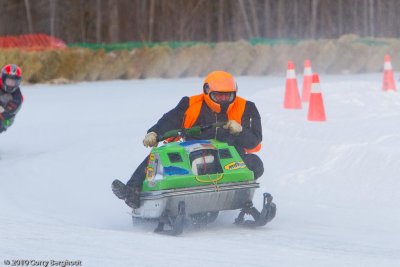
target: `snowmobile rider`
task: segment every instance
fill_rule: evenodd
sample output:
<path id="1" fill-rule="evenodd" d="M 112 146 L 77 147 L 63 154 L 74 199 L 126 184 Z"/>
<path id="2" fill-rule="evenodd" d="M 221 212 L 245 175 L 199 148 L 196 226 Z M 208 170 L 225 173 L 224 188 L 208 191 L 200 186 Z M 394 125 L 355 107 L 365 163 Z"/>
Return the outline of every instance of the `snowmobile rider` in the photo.
<path id="1" fill-rule="evenodd" d="M 259 178 L 264 172 L 263 163 L 259 157 L 251 153 L 259 150 L 261 146 L 262 136 L 261 118 L 257 109 L 254 103 L 237 96 L 238 88 L 233 76 L 229 73 L 222 71 L 215 71 L 208 74 L 204 81 L 202 94 L 189 97 L 183 97 L 176 107 L 164 114 L 160 120 L 152 127 L 148 131 L 144 138 L 143 143 L 145 147 L 155 147 L 158 145 L 157 136 L 165 133 L 170 130 L 182 128 L 188 128 L 199 125 L 209 125 L 218 122 L 228 122 L 221 128 L 212 128 L 201 133 L 200 136 L 186 138 L 186 140 L 199 139 L 197 140 L 214 139 L 230 144 L 234 146 L 240 154 L 247 167 L 254 172 L 255 179 Z M 126 185 L 116 179 L 112 185 L 112 190 L 117 197 L 124 200 L 129 207 L 136 208 L 140 207 L 140 193 L 143 182 L 145 178 L 147 163 L 147 156 L 146 159 L 139 165 Z"/>
<path id="2" fill-rule="evenodd" d="M 16 115 L 20 109 L 23 101 L 23 97 L 19 87 L 22 79 L 22 73 L 21 68 L 14 64 L 8 64 L 2 68 L 1 72 L 0 87 L 0 133 L 7 130 L 13 123 Z"/>

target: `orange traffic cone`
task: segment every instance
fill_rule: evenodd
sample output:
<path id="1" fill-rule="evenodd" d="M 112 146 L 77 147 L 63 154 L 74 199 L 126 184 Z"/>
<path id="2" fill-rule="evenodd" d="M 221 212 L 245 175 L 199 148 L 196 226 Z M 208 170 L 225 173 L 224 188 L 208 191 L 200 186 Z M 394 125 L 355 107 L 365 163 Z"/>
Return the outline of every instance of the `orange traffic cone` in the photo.
<path id="1" fill-rule="evenodd" d="M 324 106 L 321 89 L 320 88 L 319 75 L 317 74 L 313 74 L 312 79 L 312 84 L 309 102 L 309 106 L 308 115 L 307 119 L 310 121 L 326 121 L 326 118 Z"/>
<path id="2" fill-rule="evenodd" d="M 312 75 L 311 61 L 309 60 L 305 60 L 304 63 L 303 85 L 302 90 L 302 96 L 301 100 L 304 102 L 308 102 L 309 100 L 311 88 L 312 80 L 313 73 Z"/>
<path id="3" fill-rule="evenodd" d="M 383 79 L 382 88 L 383 91 L 387 91 L 391 90 L 396 91 L 396 85 L 394 80 L 394 76 L 391 62 L 390 55 L 386 54 L 384 58 L 384 75 Z"/>
<path id="4" fill-rule="evenodd" d="M 301 103 L 298 89 L 294 63 L 291 61 L 289 61 L 288 64 L 285 93 L 284 104 L 284 108 L 289 109 L 301 109 Z"/>

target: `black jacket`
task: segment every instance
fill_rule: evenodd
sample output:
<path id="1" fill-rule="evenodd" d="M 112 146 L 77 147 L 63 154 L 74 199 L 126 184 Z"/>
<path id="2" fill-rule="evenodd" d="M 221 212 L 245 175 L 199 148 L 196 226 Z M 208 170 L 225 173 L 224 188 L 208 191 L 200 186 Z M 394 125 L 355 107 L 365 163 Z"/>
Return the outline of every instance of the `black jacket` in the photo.
<path id="1" fill-rule="evenodd" d="M 20 109 L 23 101 L 23 97 L 20 89 L 19 88 L 10 94 L 11 93 L 5 93 L 1 88 L 0 91 L 0 105 L 5 111 L 2 113 L 0 113 L 0 121 L 2 121 L 8 119 L 13 119 L 16 115 L 17 113 Z"/>
<path id="2" fill-rule="evenodd" d="M 198 137 L 188 137 L 187 140 L 200 139 L 216 139 L 234 146 L 241 152 L 246 148 L 251 149 L 257 146 L 262 140 L 262 131 L 260 115 L 254 103 L 250 101 L 246 101 L 246 104 L 241 123 L 243 130 L 241 133 L 235 136 L 230 134 L 228 130 L 221 128 L 207 130 Z M 183 97 L 176 107 L 163 115 L 161 119 L 152 127 L 147 132 L 154 132 L 161 135 L 170 130 L 182 128 L 184 120 L 185 113 L 189 106 L 189 97 Z M 199 116 L 193 126 L 200 125 L 208 125 L 217 122 L 223 122 L 228 121 L 226 114 L 216 113 L 208 107 L 204 101 L 203 102 Z"/>

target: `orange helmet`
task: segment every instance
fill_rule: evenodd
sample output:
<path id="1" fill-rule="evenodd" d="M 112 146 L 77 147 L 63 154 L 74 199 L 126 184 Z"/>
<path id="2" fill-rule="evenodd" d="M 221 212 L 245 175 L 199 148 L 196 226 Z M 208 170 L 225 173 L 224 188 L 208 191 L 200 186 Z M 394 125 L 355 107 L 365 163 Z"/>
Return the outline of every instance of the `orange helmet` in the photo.
<path id="1" fill-rule="evenodd" d="M 235 99 L 237 91 L 237 86 L 233 76 L 229 73 L 222 71 L 215 71 L 208 74 L 204 81 L 203 90 L 205 102 L 215 113 L 226 112 Z"/>

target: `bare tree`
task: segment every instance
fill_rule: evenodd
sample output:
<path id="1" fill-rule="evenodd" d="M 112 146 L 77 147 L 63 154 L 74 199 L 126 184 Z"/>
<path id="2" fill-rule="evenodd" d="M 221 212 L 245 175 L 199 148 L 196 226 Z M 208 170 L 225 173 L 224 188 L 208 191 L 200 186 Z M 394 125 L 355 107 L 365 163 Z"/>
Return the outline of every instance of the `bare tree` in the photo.
<path id="1" fill-rule="evenodd" d="M 84 26 L 85 21 L 84 6 L 82 5 L 84 5 L 83 1 L 85 0 L 80 0 L 79 7 L 79 12 L 80 16 L 79 18 L 80 36 L 81 42 L 85 42 L 86 41 L 85 30 L 85 24 Z"/>
<path id="2" fill-rule="evenodd" d="M 255 37 L 260 37 L 260 33 L 259 28 L 258 19 L 255 1 L 249 1 L 250 9 L 251 10 L 251 14 L 253 25 L 253 32 L 255 35 Z"/>
<path id="3" fill-rule="evenodd" d="M 298 31 L 298 27 L 300 23 L 299 20 L 299 9 L 298 2 L 296 1 L 294 1 L 293 6 L 293 16 L 294 18 L 293 25 L 292 29 L 294 33 L 293 35 L 295 35 Z"/>
<path id="4" fill-rule="evenodd" d="M 205 27 L 205 40 L 210 41 L 212 40 L 212 22 L 213 24 L 212 18 L 212 14 L 209 13 L 211 12 L 205 12 L 205 21 L 204 19 Z M 212 5 L 212 2 L 208 1 L 206 1 L 205 5 L 205 9 L 207 10 L 211 10 L 210 5 Z"/>
<path id="5" fill-rule="evenodd" d="M 263 22 L 264 26 L 264 37 L 269 38 L 271 34 L 271 24 L 273 20 L 271 18 L 271 5 L 270 0 L 265 0 L 264 5 L 264 18 Z"/>
<path id="6" fill-rule="evenodd" d="M 388 10 L 386 26 L 387 31 L 384 36 L 388 36 L 394 34 L 394 28 L 398 28 L 397 27 L 393 27 L 393 25 L 398 25 L 397 23 L 393 23 L 395 22 L 397 17 L 398 17 L 398 13 L 396 11 L 396 7 L 398 6 L 398 2 L 390 1 L 389 0 L 386 4 L 386 8 L 384 9 Z"/>
<path id="7" fill-rule="evenodd" d="M 239 0 L 239 2 L 240 8 L 245 25 L 245 27 L 248 38 L 251 38 L 253 36 L 250 24 L 248 18 L 245 6 L 243 0 Z"/>
<path id="8" fill-rule="evenodd" d="M 50 19 L 50 34 L 51 36 L 55 36 L 55 27 L 56 5 L 56 0 L 49 0 Z"/>
<path id="9" fill-rule="evenodd" d="M 369 31 L 368 14 L 368 0 L 363 0 L 362 5 L 362 16 L 363 20 L 362 27 L 363 28 L 362 33 L 365 36 L 367 36 Z"/>
<path id="10" fill-rule="evenodd" d="M 311 13 L 311 23 L 310 28 L 311 34 L 311 38 L 315 39 L 316 38 L 317 26 L 317 18 L 318 4 L 318 0 L 312 0 Z"/>
<path id="11" fill-rule="evenodd" d="M 375 36 L 375 32 L 374 21 L 375 17 L 374 16 L 375 11 L 374 10 L 374 0 L 369 0 L 369 35 L 371 36 Z"/>
<path id="12" fill-rule="evenodd" d="M 25 6 L 26 14 L 28 25 L 28 27 L 29 33 L 33 33 L 33 28 L 32 17 L 30 5 L 30 1 L 28 0 L 24 0 Z"/>
<path id="13" fill-rule="evenodd" d="M 338 36 L 342 35 L 344 33 L 343 20 L 344 16 L 343 15 L 343 0 L 337 0 L 337 11 L 338 9 L 337 20 L 338 24 L 337 25 L 337 30 Z"/>
<path id="14" fill-rule="evenodd" d="M 358 25 L 359 19 L 358 12 L 360 7 L 358 3 L 357 2 L 353 2 L 352 5 L 354 5 L 351 9 L 352 17 L 351 15 L 352 21 L 352 27 L 353 25 L 351 32 L 358 33 L 360 33 L 359 23 Z"/>
<path id="15" fill-rule="evenodd" d="M 119 33 L 118 6 L 118 1 L 116 0 L 108 0 L 109 21 L 109 27 L 108 32 L 109 34 L 110 42 L 118 42 L 119 40 Z"/>
<path id="16" fill-rule="evenodd" d="M 101 0 L 96 0 L 96 41 L 97 43 L 101 43 L 102 39 L 101 38 L 101 33 L 102 17 Z"/>
<path id="17" fill-rule="evenodd" d="M 154 18 L 155 0 L 150 0 L 149 18 L 149 37 L 148 41 L 153 41 L 153 32 L 154 22 Z"/>
<path id="18" fill-rule="evenodd" d="M 218 41 L 223 41 L 224 35 L 224 0 L 219 0 L 218 13 Z M 210 39 L 209 41 L 211 41 Z"/>
<path id="19" fill-rule="evenodd" d="M 279 38 L 284 38 L 285 33 L 286 17 L 286 1 L 284 0 L 282 0 L 278 2 L 277 13 L 277 31 L 276 36 Z"/>
<path id="20" fill-rule="evenodd" d="M 46 32 L 61 38 L 68 42 L 86 41 L 91 42 L 154 41 L 233 41 L 243 38 L 249 39 L 254 37 L 273 38 L 334 38 L 347 33 L 353 33 L 363 36 L 400 37 L 400 15 L 399 0 L 354 0 L 350 1 L 340 0 L 224 0 L 176 0 L 172 1 L 162 0 L 71 0 L 67 1 L 49 0 L 16 0 L 10 1 L 2 0 L 0 4 L 0 8 L 3 12 L 0 18 L 0 34 L 12 35 L 37 32 Z M 14 21 L 23 21 L 23 23 L 9 23 Z"/>

